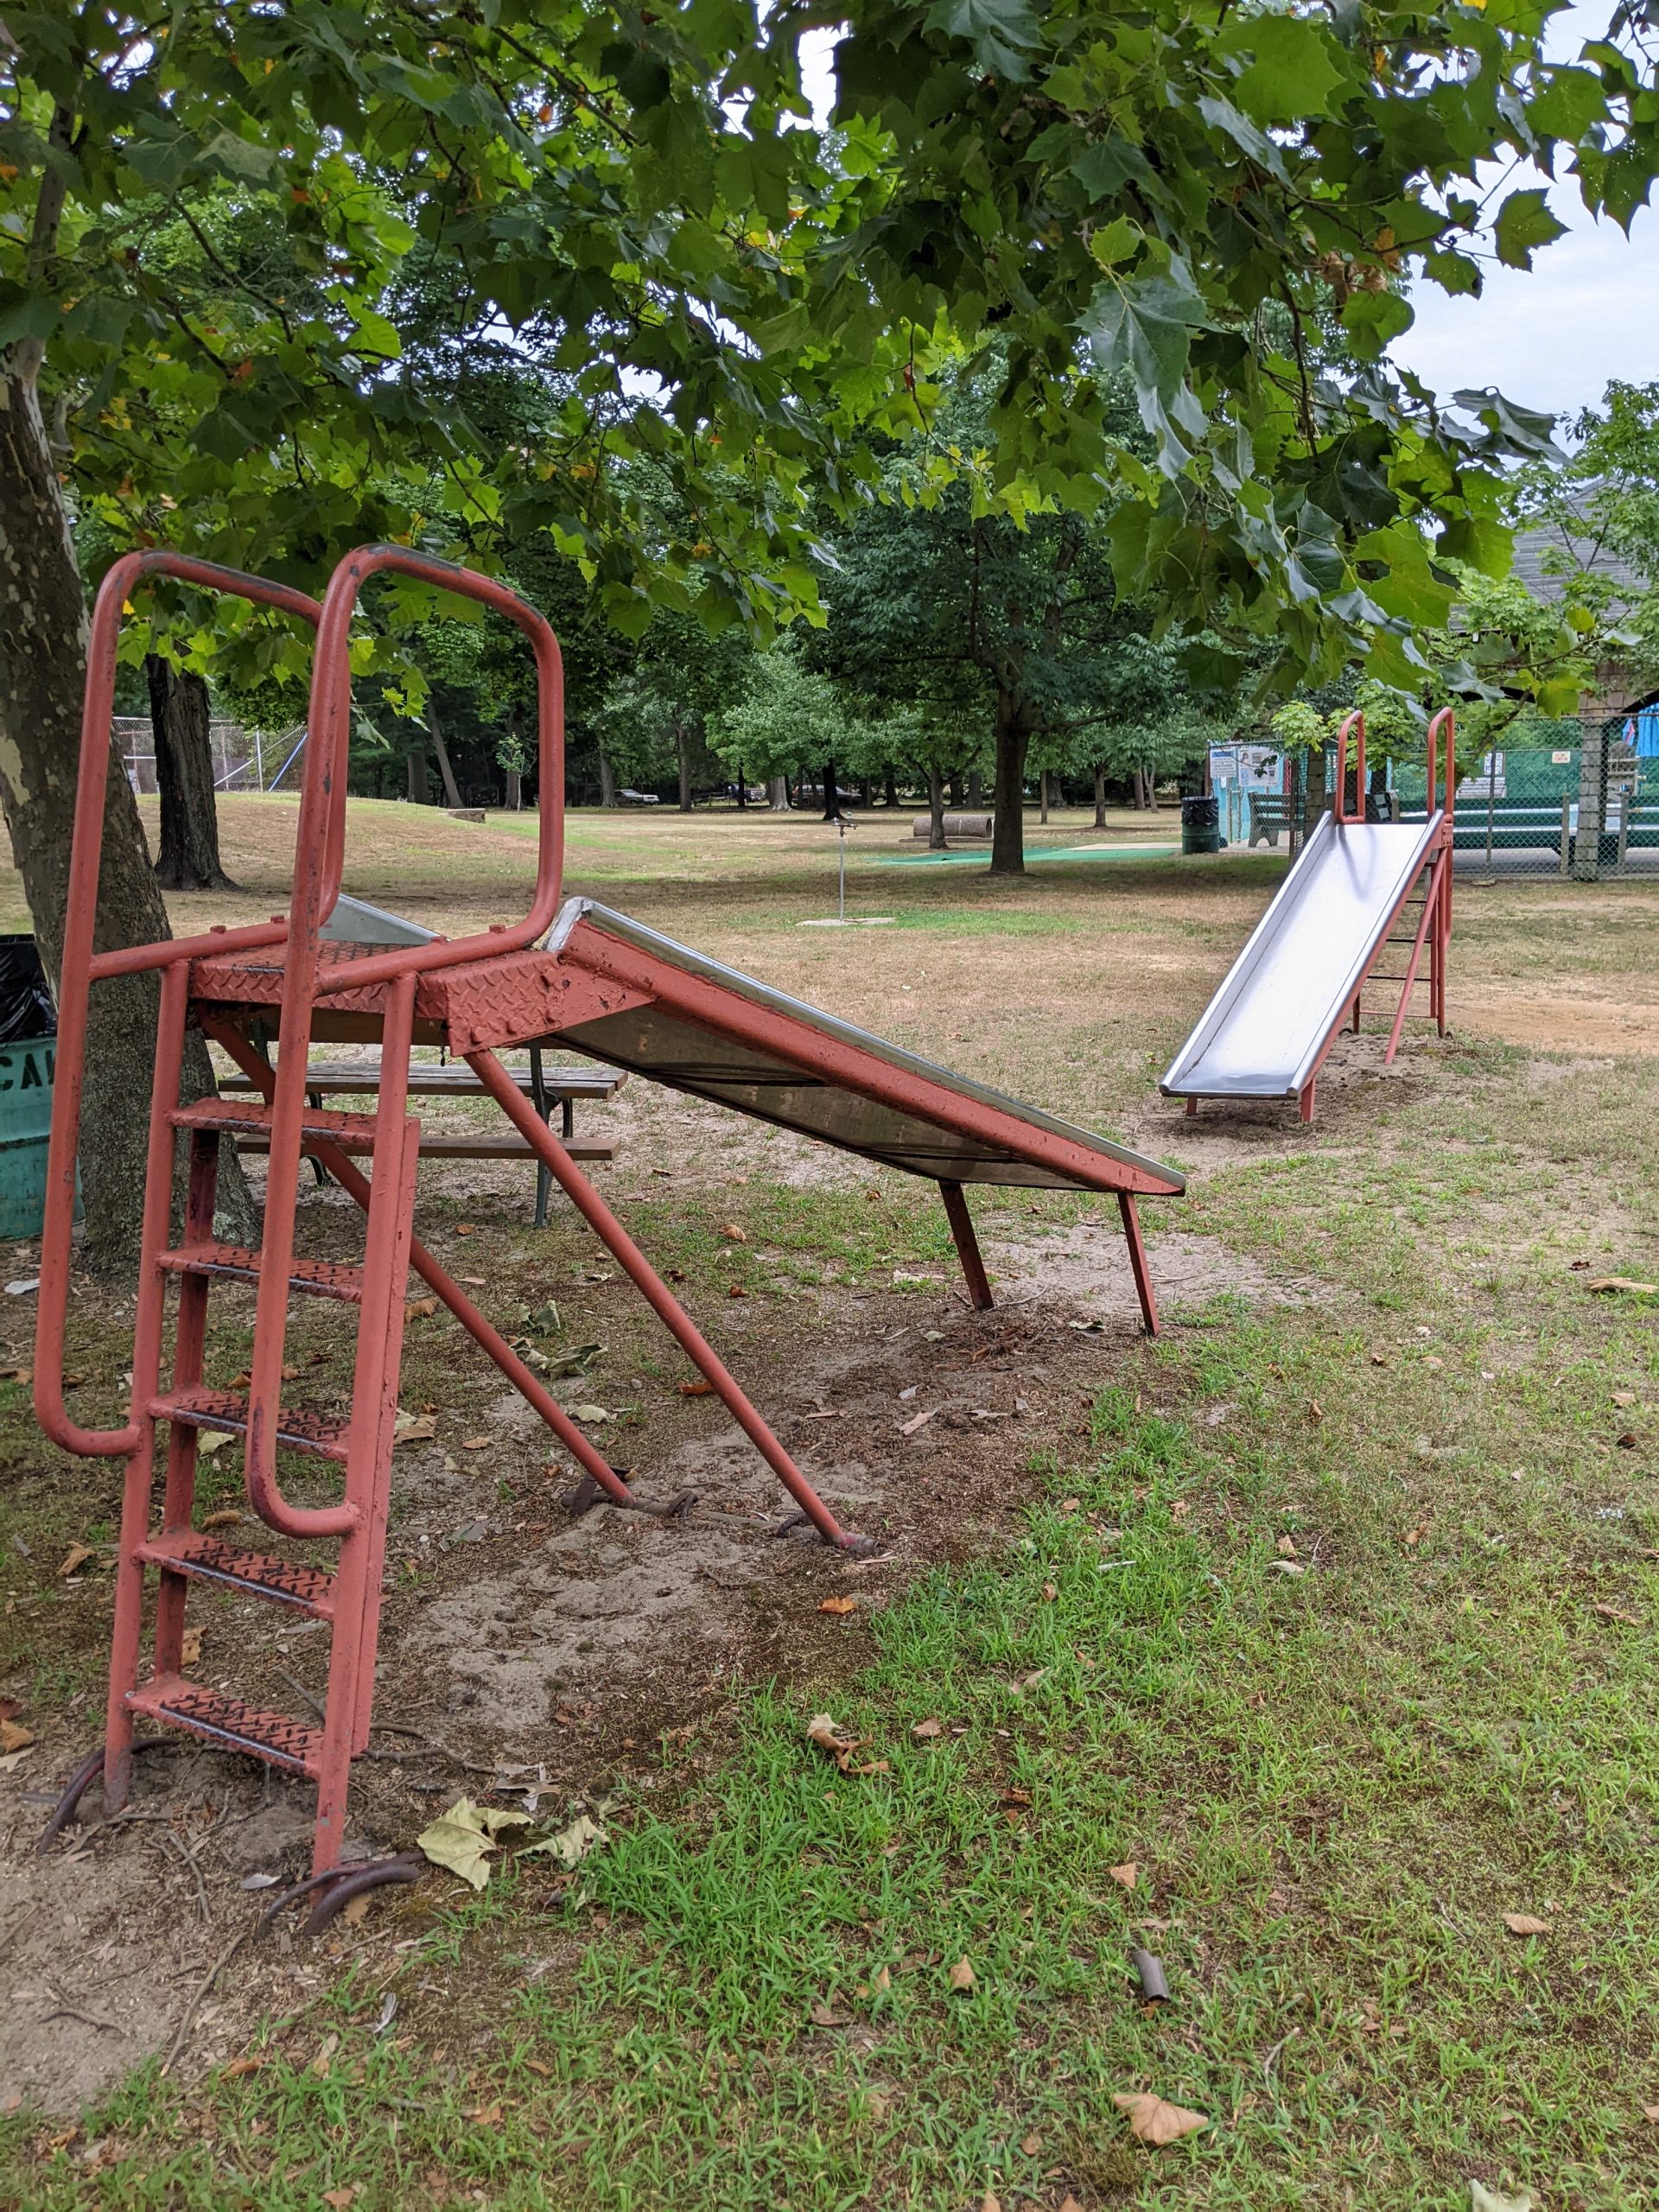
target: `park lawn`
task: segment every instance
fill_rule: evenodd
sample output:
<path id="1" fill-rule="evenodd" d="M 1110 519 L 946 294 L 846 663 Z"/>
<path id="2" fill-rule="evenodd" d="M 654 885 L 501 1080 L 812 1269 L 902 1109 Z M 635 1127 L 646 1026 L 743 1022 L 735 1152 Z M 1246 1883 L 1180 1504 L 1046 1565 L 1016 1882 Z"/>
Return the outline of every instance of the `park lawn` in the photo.
<path id="1" fill-rule="evenodd" d="M 1648 896 L 1512 887 L 1460 898 L 1459 984 L 1473 1017 L 1457 1049 L 1412 1054 L 1408 1081 L 1228 1144 L 1166 1119 L 1153 1149 L 1195 1155 L 1191 1196 L 1152 1226 L 1212 1237 L 1301 1294 L 1282 1306 L 1224 1297 L 1183 1312 L 1103 1382 L 1087 1416 L 1046 1438 L 1020 1478 L 1031 1502 L 1008 1545 L 856 1607 L 830 1660 L 739 1698 L 725 1736 L 663 1745 L 669 1788 L 610 1808 L 609 1840 L 567 1879 L 543 1857 L 511 1862 L 479 1901 L 397 1903 L 410 1946 L 371 1983 L 344 1957 L 323 1992 L 214 2075 L 161 2082 L 149 2067 L 76 2127 L 22 2113 L 0 2121 L 0 2199 L 29 2206 L 226 2207 L 773 2208 L 1040 2206 L 1465 2208 L 1471 2178 L 1544 2208 L 1636 2209 L 1659 2196 L 1654 1664 L 1659 1528 L 1659 1297 L 1586 1289 L 1603 1273 L 1653 1281 L 1652 1061 L 1530 1052 L 1474 1033 L 1491 978 L 1568 1005 L 1592 982 L 1651 973 Z M 848 955 L 759 932 L 740 900 L 715 946 L 778 978 L 893 1031 L 906 960 L 932 969 L 910 1035 L 1074 1111 L 1146 1109 L 1149 1066 L 1194 1013 L 1252 880 L 1165 871 L 1168 887 L 1073 881 L 1060 869 L 983 904 L 905 875 L 906 940 Z M 1115 2097 L 1138 2091 L 1205 2114 L 1209 2126 L 1163 2150 L 1136 2145 Z M 1160 982 L 1145 1002 L 1077 1004 L 1077 973 L 1109 978 L 1127 943 Z M 1128 1974 L 1131 1941 L 1162 1958 L 1173 2001 L 1147 2011 Z M 664 927 L 701 899 L 643 880 L 626 903 Z M 861 1740 L 845 1773 L 804 1734 L 820 1710 Z M 798 863 L 778 897 L 809 898 Z"/>

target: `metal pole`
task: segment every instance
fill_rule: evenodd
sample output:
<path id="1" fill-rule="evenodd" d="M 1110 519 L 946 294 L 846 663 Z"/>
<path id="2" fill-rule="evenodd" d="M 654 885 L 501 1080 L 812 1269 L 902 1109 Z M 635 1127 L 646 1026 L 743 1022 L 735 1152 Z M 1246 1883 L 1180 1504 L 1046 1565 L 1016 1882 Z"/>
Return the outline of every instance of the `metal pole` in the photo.
<path id="1" fill-rule="evenodd" d="M 838 819 L 838 849 L 839 861 L 838 880 L 838 920 L 845 922 L 845 846 L 846 826 L 844 821 Z"/>
<path id="2" fill-rule="evenodd" d="M 1489 785 L 1486 822 L 1486 872 L 1489 878 L 1492 874 L 1492 861 L 1497 752 L 1493 749 L 1489 751 Z"/>
<path id="3" fill-rule="evenodd" d="M 263 763 L 263 739 L 262 731 L 257 724 L 254 732 L 257 786 L 262 794 L 264 789 L 264 780 Z"/>

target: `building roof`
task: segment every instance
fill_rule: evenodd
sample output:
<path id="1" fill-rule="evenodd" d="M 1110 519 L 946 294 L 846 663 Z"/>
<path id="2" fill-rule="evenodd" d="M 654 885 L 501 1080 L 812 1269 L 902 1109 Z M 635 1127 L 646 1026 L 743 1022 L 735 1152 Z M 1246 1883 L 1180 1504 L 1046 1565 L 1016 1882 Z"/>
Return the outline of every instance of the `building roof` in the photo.
<path id="1" fill-rule="evenodd" d="M 1643 588 L 1642 581 L 1626 563 L 1600 544 L 1590 515 L 1591 486 L 1574 498 L 1573 505 L 1585 521 L 1586 528 L 1580 532 L 1564 523 L 1542 524 L 1516 531 L 1511 575 L 1537 597 L 1546 600 L 1559 600 L 1563 594 L 1563 576 L 1550 573 L 1564 556 L 1573 567 L 1608 577 L 1637 594 Z"/>

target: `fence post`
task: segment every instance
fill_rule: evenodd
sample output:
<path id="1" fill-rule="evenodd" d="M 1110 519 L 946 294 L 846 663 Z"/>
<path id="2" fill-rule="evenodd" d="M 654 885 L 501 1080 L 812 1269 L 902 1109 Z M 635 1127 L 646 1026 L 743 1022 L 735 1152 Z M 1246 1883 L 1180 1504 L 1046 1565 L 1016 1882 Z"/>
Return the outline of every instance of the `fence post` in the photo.
<path id="1" fill-rule="evenodd" d="M 1569 874 L 1572 847 L 1572 801 L 1569 796 L 1564 796 L 1561 802 L 1560 834 L 1559 856 L 1559 873 L 1561 879 L 1566 880 Z"/>
<path id="2" fill-rule="evenodd" d="M 1598 881 L 1600 873 L 1600 841 L 1605 816 L 1606 768 L 1605 726 L 1599 715 L 1581 716 L 1581 755 L 1578 821 L 1573 870 L 1575 880 L 1585 882 Z"/>

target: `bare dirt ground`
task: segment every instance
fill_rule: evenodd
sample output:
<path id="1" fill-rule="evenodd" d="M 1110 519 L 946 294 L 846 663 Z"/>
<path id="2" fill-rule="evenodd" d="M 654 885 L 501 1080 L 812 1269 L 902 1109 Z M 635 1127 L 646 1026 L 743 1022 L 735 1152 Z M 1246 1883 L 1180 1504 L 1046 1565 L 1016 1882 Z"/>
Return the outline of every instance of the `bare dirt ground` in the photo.
<path id="1" fill-rule="evenodd" d="M 753 1293 L 734 1304 L 707 1259 L 684 1294 L 842 1519 L 881 1539 L 879 1562 L 856 1566 L 803 1535 L 778 1535 L 788 1502 L 717 1406 L 684 1398 L 629 1293 L 561 1220 L 539 1241 L 529 1230 L 531 1169 L 496 1166 L 423 1171 L 439 1255 L 474 1257 L 504 1321 L 553 1293 L 570 1335 L 604 1342 L 594 1371 L 558 1386 L 569 1406 L 593 1397 L 617 1420 L 607 1449 L 652 1504 L 696 1497 L 674 1520 L 563 1503 L 571 1479 L 536 1422 L 446 1321 L 411 1330 L 404 1402 L 432 1408 L 437 1437 L 398 1451 L 374 1745 L 354 1796 L 355 1848 L 400 1847 L 460 1791 L 573 1808 L 665 1786 L 664 1745 L 711 1758 L 741 1684 L 815 1678 L 854 1663 L 861 1623 L 907 1574 L 983 1548 L 1021 1505 L 1028 1459 L 1077 1434 L 1092 1396 L 1133 1358 L 1135 1307 L 1116 1217 L 1001 1203 L 982 1218 L 999 1308 L 973 1315 L 938 1255 L 884 1270 L 828 1264 L 757 1232 Z M 571 882 L 786 988 L 1205 1175 L 1306 1147 L 1291 1109 L 1207 1106 L 1195 1121 L 1156 1095 L 1155 1080 L 1279 880 L 1274 862 L 1058 864 L 1011 886 L 967 870 L 881 869 L 911 845 L 879 820 L 861 828 L 850 900 L 899 919 L 857 938 L 798 928 L 833 892 L 833 835 L 815 823 L 583 817 L 572 824 Z M 144 1760 L 129 1817 L 100 1826 L 97 1808 L 46 1859 L 32 1853 L 54 1785 L 98 1735 L 118 1471 L 50 1453 L 20 1408 L 0 1429 L 0 1503 L 8 1530 L 0 1686 L 35 1739 L 1 1775 L 0 2095 L 67 2110 L 169 2042 L 209 1965 L 250 1917 L 249 1878 L 294 1876 L 308 1856 L 309 1794 L 186 1743 Z M 1638 890 L 1509 884 L 1460 896 L 1452 999 L 1454 1030 L 1532 1048 L 1544 1083 L 1573 1054 L 1659 1051 L 1659 963 L 1638 956 L 1659 925 L 1659 900 Z M 603 1185 L 622 1215 L 688 1237 L 770 1194 L 842 1203 L 868 1185 L 901 1229 L 932 1199 L 899 1179 L 633 1083 L 578 1126 L 617 1147 Z M 360 810 L 372 854 L 346 880 L 365 896 L 456 931 L 523 906 L 532 850 L 524 822 L 466 825 L 404 807 Z M 391 1898 L 310 1957 L 285 1937 L 245 1950 L 202 2008 L 181 2063 L 225 2057 L 256 2013 L 299 2001 L 340 1954 L 385 1957 L 413 1908 Z M 202 1605 L 204 1678 L 289 1711 L 322 1689 L 326 1634 L 226 1599 Z M 1321 1126 L 1341 1144 L 1372 1142 L 1378 1105 L 1421 1090 L 1457 1050 L 1416 1029 L 1392 1069 L 1375 1033 L 1339 1042 L 1320 1085 Z M 1178 1205 L 1154 1224 L 1153 1268 L 1166 1311 L 1313 1294 L 1179 1226 Z M 226 857 L 245 894 L 178 902 L 187 926 L 270 912 L 286 880 L 292 808 L 260 800 L 225 804 Z M 87 1394 L 117 1402 L 130 1322 L 120 1299 L 93 1295 L 79 1310 Z M 302 1211 L 320 1250 L 347 1250 L 355 1216 L 337 1193 L 307 1191 Z M 245 1356 L 249 1306 L 220 1305 L 226 1376 Z M 9 1357 L 27 1364 L 29 1319 L 0 1314 Z M 79 1573 L 56 1571 L 73 1541 L 96 1554 Z M 1056 819 L 1053 841 L 1077 842 L 1084 826 Z"/>

